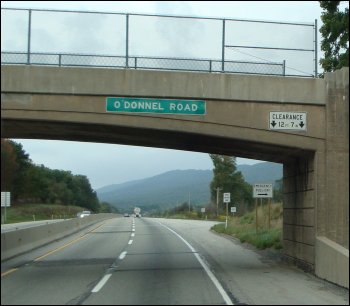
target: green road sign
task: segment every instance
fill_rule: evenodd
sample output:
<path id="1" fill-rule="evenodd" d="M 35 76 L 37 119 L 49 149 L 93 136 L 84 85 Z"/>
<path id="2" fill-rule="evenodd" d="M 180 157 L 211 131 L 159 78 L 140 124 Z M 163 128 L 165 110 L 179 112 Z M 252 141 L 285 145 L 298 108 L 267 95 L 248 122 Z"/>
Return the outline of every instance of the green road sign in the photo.
<path id="1" fill-rule="evenodd" d="M 206 102 L 203 100 L 187 100 L 165 99 L 136 98 L 117 97 L 106 97 L 106 112 L 116 112 L 139 113 L 158 113 L 163 114 L 186 115 L 206 115 Z"/>

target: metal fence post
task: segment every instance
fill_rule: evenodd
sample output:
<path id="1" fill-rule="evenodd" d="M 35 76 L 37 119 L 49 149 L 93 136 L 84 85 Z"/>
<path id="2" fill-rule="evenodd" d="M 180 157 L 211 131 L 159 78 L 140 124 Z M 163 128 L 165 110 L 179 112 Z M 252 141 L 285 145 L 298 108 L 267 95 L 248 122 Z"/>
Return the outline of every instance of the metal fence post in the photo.
<path id="1" fill-rule="evenodd" d="M 30 63 L 30 59 L 31 45 L 31 19 L 32 11 L 30 8 L 28 11 L 28 39 L 27 44 L 28 42 L 27 47 L 27 65 L 31 64 Z"/>
<path id="2" fill-rule="evenodd" d="M 130 67 L 129 66 L 129 14 L 126 14 L 126 68 Z"/>
<path id="3" fill-rule="evenodd" d="M 120 16 L 120 22 L 125 17 L 125 52 L 124 56 L 118 52 L 122 56 L 83 54 L 80 56 L 88 56 L 93 59 L 98 57 L 106 61 L 114 56 L 116 59 L 116 64 L 110 65 L 127 69 L 144 67 L 152 69 L 196 71 L 206 71 L 209 65 L 209 72 L 260 74 L 274 74 L 275 68 L 281 66 L 280 62 L 276 63 L 270 62 L 266 59 L 262 59 L 265 63 L 251 62 L 239 60 L 233 60 L 241 55 L 235 55 L 231 57 L 229 48 L 235 48 L 234 51 L 244 54 L 239 48 L 259 49 L 287 51 L 291 51 L 314 52 L 314 72 L 311 74 L 311 67 L 307 68 L 308 72 L 301 71 L 293 68 L 294 62 L 290 60 L 288 56 L 284 57 L 289 61 L 288 75 L 286 73 L 286 60 L 284 60 L 281 67 L 283 76 L 296 76 L 318 77 L 318 30 L 317 19 L 312 23 L 304 24 L 298 23 L 250 20 L 228 19 L 228 43 L 226 46 L 226 18 L 212 18 L 210 17 L 202 18 L 187 16 L 177 16 L 124 13 L 111 13 Z M 130 34 L 130 16 L 140 16 L 174 18 L 188 18 L 198 20 L 213 20 L 220 31 L 220 22 L 222 22 L 222 56 L 221 61 L 217 51 L 214 60 L 206 59 L 195 59 L 173 58 L 145 57 L 139 54 L 140 60 L 133 56 L 134 52 L 130 52 L 129 48 Z M 271 47 L 267 46 L 259 47 L 251 45 L 229 45 L 229 41 L 237 39 L 234 36 L 231 40 L 231 27 L 235 21 L 245 21 L 259 23 L 264 23 L 288 25 L 299 25 L 313 27 L 314 43 L 314 49 L 310 48 L 293 48 Z M 55 10 L 1 8 L 1 10 L 21 10 L 24 14 L 20 16 L 25 21 L 27 17 L 27 51 L 22 48 L 20 52 L 15 52 L 10 50 L 2 52 L 3 59 L 2 63 L 7 64 L 20 64 L 31 65 L 31 33 L 33 13 L 50 11 L 67 13 L 67 11 Z M 54 54 L 56 62 L 58 56 L 58 66 L 77 65 L 84 66 L 79 63 L 79 54 L 72 54 L 71 60 L 67 60 L 69 53 L 61 54 L 43 53 L 37 48 L 42 48 L 42 43 L 35 40 L 33 64 L 46 65 L 52 65 L 51 58 Z M 95 63 L 93 60 L 88 62 L 87 66 L 95 66 L 108 67 L 110 64 L 104 65 L 102 60 Z M 225 52 L 228 48 L 228 62 L 227 67 L 225 61 Z M 40 40 L 41 36 L 35 31 L 35 38 Z M 117 29 L 117 35 L 123 35 L 122 30 Z M 76 13 L 87 13 L 82 11 L 69 11 Z M 218 37 L 220 33 L 215 33 L 215 42 Z M 268 71 L 264 72 L 267 68 L 274 69 L 272 72 Z M 292 70 L 298 71 L 298 74 L 291 74 Z M 17 22 L 10 15 L 11 22 Z M 258 58 L 260 57 L 249 54 L 245 55 Z M 25 37 L 25 27 L 23 31 L 23 40 Z M 101 14 L 108 14 L 105 12 L 95 12 Z M 205 69 L 202 69 L 202 64 L 205 63 Z M 13 48 L 12 43 L 10 40 L 10 48 Z M 150 60 L 157 61 L 155 65 Z M 37 13 L 37 20 L 41 13 Z M 176 63 L 180 66 L 175 67 Z M 45 26 L 40 23 L 39 26 Z M 121 64 L 124 59 L 124 65 Z"/>
<path id="4" fill-rule="evenodd" d="M 224 72 L 224 68 L 225 54 L 225 19 L 223 19 L 223 23 L 222 36 L 222 72 Z"/>
<path id="5" fill-rule="evenodd" d="M 318 48 L 317 43 L 317 36 L 318 38 L 317 33 L 318 35 L 317 30 L 317 19 L 315 19 L 315 54 L 314 52 L 315 60 L 315 78 L 319 77 L 318 76 L 318 57 L 317 59 L 318 55 L 317 48 Z"/>

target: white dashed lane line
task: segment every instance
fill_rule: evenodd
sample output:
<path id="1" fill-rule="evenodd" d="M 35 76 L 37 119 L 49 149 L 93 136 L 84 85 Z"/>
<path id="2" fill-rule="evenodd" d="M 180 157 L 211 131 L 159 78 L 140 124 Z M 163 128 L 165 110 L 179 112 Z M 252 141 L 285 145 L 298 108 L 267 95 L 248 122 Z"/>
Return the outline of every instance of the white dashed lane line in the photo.
<path id="1" fill-rule="evenodd" d="M 106 274 L 100 281 L 92 290 L 91 292 L 95 293 L 99 291 L 105 284 L 111 276 L 111 274 Z"/>
<path id="2" fill-rule="evenodd" d="M 124 259 L 127 254 L 127 252 L 125 251 L 121 253 L 118 259 L 120 260 Z"/>
<path id="3" fill-rule="evenodd" d="M 99 292 L 101 289 L 106 283 L 108 281 L 112 274 L 107 274 L 103 276 L 103 277 L 99 282 L 92 290 L 91 292 L 94 293 Z M 123 260 L 126 256 L 127 255 L 127 251 L 123 251 L 119 256 L 118 258 L 119 260 Z M 133 225 L 132 230 L 131 237 L 134 237 L 135 235 L 135 225 L 133 220 Z M 133 241 L 131 238 L 128 243 L 128 245 L 130 245 L 134 242 Z"/>

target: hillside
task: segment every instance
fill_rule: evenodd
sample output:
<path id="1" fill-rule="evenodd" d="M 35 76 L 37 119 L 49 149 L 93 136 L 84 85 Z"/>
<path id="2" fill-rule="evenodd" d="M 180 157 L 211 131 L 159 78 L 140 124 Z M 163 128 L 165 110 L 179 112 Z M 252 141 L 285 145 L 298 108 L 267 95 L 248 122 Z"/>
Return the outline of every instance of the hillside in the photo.
<path id="1" fill-rule="evenodd" d="M 273 163 L 269 162 L 264 162 L 251 165 L 237 165 L 238 171 L 241 171 L 246 181 L 251 184 L 262 182 L 270 182 L 275 183 L 276 180 L 282 178 L 283 174 L 283 168 L 282 164 Z"/>
<path id="2" fill-rule="evenodd" d="M 212 176 L 212 170 L 175 170 L 145 179 L 114 185 L 103 187 L 97 190 L 97 195 L 100 201 L 105 201 L 125 210 L 131 210 L 135 205 L 147 210 L 166 209 L 188 201 L 190 192 L 191 200 L 192 205 L 207 203 L 210 196 L 209 186 Z"/>
<path id="3" fill-rule="evenodd" d="M 134 206 L 138 206 L 147 211 L 162 210 L 170 208 L 188 201 L 190 195 L 191 205 L 207 204 L 210 200 L 210 194 L 209 185 L 212 179 L 213 174 L 212 170 L 175 170 L 145 179 L 132 181 L 120 184 L 109 185 L 96 190 L 99 200 L 107 202 L 125 211 L 131 211 Z M 268 162 L 265 162 L 253 165 L 240 165 L 237 167 L 242 173 L 248 183 L 261 182 L 273 182 L 282 177 L 282 165 Z"/>

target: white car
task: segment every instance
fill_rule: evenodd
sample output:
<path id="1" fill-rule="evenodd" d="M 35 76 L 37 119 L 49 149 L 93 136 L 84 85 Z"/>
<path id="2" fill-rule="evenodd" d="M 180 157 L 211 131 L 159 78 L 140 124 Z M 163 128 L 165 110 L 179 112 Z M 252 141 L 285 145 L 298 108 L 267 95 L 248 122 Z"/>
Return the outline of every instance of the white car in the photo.
<path id="1" fill-rule="evenodd" d="M 83 218 L 83 217 L 91 215 L 91 212 L 89 211 L 81 211 L 83 212 L 79 212 L 77 215 L 78 218 Z"/>

